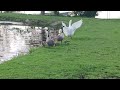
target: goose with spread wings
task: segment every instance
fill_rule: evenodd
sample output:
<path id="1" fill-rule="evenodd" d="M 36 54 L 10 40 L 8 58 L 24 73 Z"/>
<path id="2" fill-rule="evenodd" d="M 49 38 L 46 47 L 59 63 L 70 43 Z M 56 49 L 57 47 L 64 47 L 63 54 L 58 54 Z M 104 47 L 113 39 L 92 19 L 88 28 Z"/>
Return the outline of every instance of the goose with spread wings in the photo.
<path id="1" fill-rule="evenodd" d="M 72 37 L 77 29 L 80 28 L 83 22 L 82 18 L 81 20 L 78 21 L 72 24 L 72 20 L 69 21 L 69 26 L 67 27 L 65 23 L 64 24 L 62 20 L 62 23 L 63 31 L 65 35 L 65 36 L 70 37 Z"/>

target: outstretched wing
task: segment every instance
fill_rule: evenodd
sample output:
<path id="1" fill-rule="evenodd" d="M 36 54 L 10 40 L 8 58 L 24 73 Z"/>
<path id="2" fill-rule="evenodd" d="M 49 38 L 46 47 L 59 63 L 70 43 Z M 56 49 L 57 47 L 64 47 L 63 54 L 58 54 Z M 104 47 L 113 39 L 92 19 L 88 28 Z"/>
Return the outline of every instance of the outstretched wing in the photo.
<path id="1" fill-rule="evenodd" d="M 72 26 L 74 29 L 75 30 L 79 28 L 79 26 L 80 28 L 83 22 L 82 19 L 72 24 Z"/>
<path id="2" fill-rule="evenodd" d="M 68 34 L 68 27 L 63 27 L 63 34 L 64 32 L 65 36 L 68 36 L 69 32 Z"/>

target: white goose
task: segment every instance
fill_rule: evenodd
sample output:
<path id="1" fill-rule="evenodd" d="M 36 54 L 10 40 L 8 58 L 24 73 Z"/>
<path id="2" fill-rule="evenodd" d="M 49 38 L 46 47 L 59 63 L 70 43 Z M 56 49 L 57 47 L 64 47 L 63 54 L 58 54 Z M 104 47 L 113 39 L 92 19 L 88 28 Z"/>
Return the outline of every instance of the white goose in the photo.
<path id="1" fill-rule="evenodd" d="M 62 20 L 63 31 L 65 35 L 65 36 L 70 37 L 72 37 L 77 29 L 80 28 L 83 22 L 82 18 L 81 20 L 80 20 L 76 22 L 71 25 L 72 21 L 71 19 L 69 22 L 69 27 L 67 27 L 65 23 L 64 24 Z"/>

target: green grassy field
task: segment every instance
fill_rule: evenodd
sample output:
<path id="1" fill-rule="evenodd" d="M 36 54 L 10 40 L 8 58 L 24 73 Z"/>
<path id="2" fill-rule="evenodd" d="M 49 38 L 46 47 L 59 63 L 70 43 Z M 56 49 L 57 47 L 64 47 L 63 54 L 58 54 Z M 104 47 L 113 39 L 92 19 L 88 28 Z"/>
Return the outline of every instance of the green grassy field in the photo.
<path id="1" fill-rule="evenodd" d="M 49 27 L 47 26 L 52 27 L 54 26 L 50 25 L 56 22 L 61 22 L 61 20 L 66 21 L 64 22 L 68 22 L 70 18 L 71 17 L 67 17 L 59 16 L 60 17 L 56 16 L 48 16 L 34 15 L 21 14 L 11 13 L 0 13 L 0 21 L 10 21 L 25 22 L 28 18 L 30 22 L 30 25 L 38 26 Z M 75 21 L 78 20 L 78 17 L 74 18 L 72 18 L 74 22 Z M 61 23 L 58 23 L 59 27 Z M 54 27 L 55 29 L 55 25 L 57 27 L 55 24 Z"/>
<path id="2" fill-rule="evenodd" d="M 104 20 L 89 18 L 83 18 L 83 23 L 82 27 L 75 32 L 75 34 L 68 45 L 63 44 L 63 45 L 58 46 L 49 48 L 47 47 L 37 48 L 33 50 L 31 50 L 29 54 L 24 56 L 20 56 L 4 63 L 0 65 L 0 78 L 3 79 L 109 79 L 114 78 L 112 79 L 120 78 L 120 20 Z M 46 16 L 48 17 L 43 17 L 47 19 L 45 20 L 53 20 L 53 18 L 57 20 L 61 20 L 67 22 L 72 18 L 74 22 L 82 18 L 78 17 L 51 17 Z"/>

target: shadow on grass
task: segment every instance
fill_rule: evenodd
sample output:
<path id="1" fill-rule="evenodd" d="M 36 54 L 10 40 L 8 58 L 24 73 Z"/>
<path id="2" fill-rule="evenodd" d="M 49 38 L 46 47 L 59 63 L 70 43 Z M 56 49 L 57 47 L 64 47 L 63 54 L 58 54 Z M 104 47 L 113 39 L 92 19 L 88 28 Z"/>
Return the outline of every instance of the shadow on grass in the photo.
<path id="1" fill-rule="evenodd" d="M 86 79 L 86 75 L 84 74 L 80 74 L 79 77 L 79 79 Z"/>
<path id="2" fill-rule="evenodd" d="M 57 47 L 66 46 L 70 45 L 70 41 L 64 41 L 64 43 L 63 41 L 61 45 L 61 43 L 56 43 L 55 46 L 45 46 L 44 48 L 52 49 Z"/>
<path id="3" fill-rule="evenodd" d="M 105 76 L 107 77 L 103 77 L 103 79 L 120 79 L 120 77 L 118 76 Z"/>
<path id="4" fill-rule="evenodd" d="M 83 41 L 94 40 L 106 40 L 106 38 L 103 38 L 99 37 L 101 38 L 95 37 L 74 37 L 73 40 L 79 40 Z"/>

